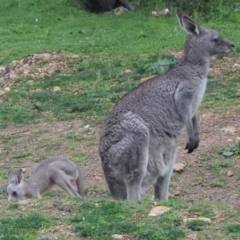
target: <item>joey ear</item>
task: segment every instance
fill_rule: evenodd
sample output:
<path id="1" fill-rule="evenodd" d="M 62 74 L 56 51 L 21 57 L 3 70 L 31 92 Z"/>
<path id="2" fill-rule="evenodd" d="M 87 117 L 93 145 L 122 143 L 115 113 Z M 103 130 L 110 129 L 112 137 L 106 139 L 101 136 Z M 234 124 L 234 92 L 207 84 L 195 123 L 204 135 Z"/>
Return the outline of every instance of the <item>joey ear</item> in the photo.
<path id="1" fill-rule="evenodd" d="M 8 181 L 9 183 L 14 182 L 15 182 L 16 178 L 16 176 L 12 169 L 9 169 L 8 172 Z"/>
<path id="2" fill-rule="evenodd" d="M 176 10 L 178 11 L 176 11 L 179 23 L 181 26 L 187 33 L 192 34 L 199 35 L 201 31 L 201 27 L 190 17 L 183 12 L 179 9 Z"/>
<path id="3" fill-rule="evenodd" d="M 22 169 L 19 169 L 17 176 L 17 182 L 18 184 L 22 182 L 24 177 L 23 174 L 23 173 Z"/>

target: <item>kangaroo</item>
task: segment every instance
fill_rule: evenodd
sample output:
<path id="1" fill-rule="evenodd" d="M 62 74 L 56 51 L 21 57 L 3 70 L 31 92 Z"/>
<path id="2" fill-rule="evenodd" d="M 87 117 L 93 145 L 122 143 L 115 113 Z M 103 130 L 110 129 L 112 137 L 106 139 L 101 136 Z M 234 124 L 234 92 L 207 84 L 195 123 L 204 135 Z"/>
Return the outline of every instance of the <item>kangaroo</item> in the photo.
<path id="1" fill-rule="evenodd" d="M 154 185 L 154 195 L 155 199 L 164 200 L 168 200 L 168 191 L 176 156 L 177 140 L 185 128 L 188 135 L 188 140 L 185 148 L 189 154 L 196 150 L 199 144 L 199 135 L 196 114 L 205 92 L 210 61 L 211 56 L 217 54 L 227 54 L 233 52 L 235 47 L 233 43 L 223 38 L 214 30 L 205 28 L 196 23 L 193 19 L 178 9 L 176 13 L 180 25 L 189 35 L 182 60 L 166 73 L 155 77 L 141 84 L 136 88 L 128 93 L 120 100 L 115 105 L 110 116 L 106 121 L 102 128 L 100 133 L 99 152 L 104 173 L 110 191 L 113 197 L 122 199 L 133 200 L 138 200 L 144 192 L 144 188 L 148 185 Z"/>
<path id="2" fill-rule="evenodd" d="M 54 156 L 46 159 L 38 166 L 27 180 L 23 182 L 23 173 L 22 169 L 19 170 L 17 175 L 10 169 L 8 172 L 8 181 L 9 183 L 7 188 L 8 198 L 9 201 L 21 199 L 22 197 L 33 198 L 41 198 L 40 194 L 48 190 L 55 184 L 57 185 L 69 194 L 68 195 L 81 197 L 84 193 L 82 175 L 80 169 L 73 162 L 66 158 L 61 156 Z M 73 189 L 72 183 L 75 182 L 77 186 L 78 192 Z"/>

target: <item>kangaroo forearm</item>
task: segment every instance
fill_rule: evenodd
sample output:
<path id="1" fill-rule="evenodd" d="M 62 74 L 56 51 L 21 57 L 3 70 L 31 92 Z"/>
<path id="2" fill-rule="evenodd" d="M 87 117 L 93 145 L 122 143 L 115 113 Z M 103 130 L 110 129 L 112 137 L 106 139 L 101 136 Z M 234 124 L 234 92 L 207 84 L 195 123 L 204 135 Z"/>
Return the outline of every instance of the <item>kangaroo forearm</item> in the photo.
<path id="1" fill-rule="evenodd" d="M 192 120 L 193 130 L 196 136 L 200 135 L 199 134 L 199 131 L 197 118 L 195 114 Z"/>

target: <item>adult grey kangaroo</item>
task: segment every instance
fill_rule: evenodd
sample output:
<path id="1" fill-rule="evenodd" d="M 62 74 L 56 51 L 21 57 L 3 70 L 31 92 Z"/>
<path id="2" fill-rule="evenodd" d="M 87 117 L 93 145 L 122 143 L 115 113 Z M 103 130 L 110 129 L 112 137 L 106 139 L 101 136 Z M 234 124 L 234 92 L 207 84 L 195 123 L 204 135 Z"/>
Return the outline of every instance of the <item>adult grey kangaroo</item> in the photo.
<path id="1" fill-rule="evenodd" d="M 179 22 L 182 27 L 189 35 L 186 44 L 183 58 L 174 68 L 162 75 L 157 76 L 141 84 L 136 88 L 127 94 L 119 101 L 115 105 L 110 116 L 105 123 L 100 134 L 99 152 L 106 180 L 112 196 L 116 198 L 132 200 L 138 200 L 144 192 L 144 187 L 148 185 L 153 185 L 155 199 L 168 200 L 168 189 L 176 157 L 177 139 L 186 127 L 188 139 L 185 149 L 190 153 L 197 149 L 199 144 L 199 135 L 196 114 L 205 92 L 210 61 L 211 56 L 217 54 L 225 54 L 233 52 L 235 47 L 233 43 L 223 38 L 214 30 L 208 29 L 199 25 L 192 19 L 180 10 L 177 10 L 177 15 Z"/>
<path id="2" fill-rule="evenodd" d="M 8 179 L 9 183 L 7 188 L 8 198 L 9 201 L 20 199 L 24 196 L 28 198 L 41 198 L 40 194 L 48 190 L 55 184 L 57 185 L 69 194 L 69 195 L 74 196 L 82 197 L 84 193 L 82 175 L 80 169 L 73 162 L 66 158 L 61 156 L 54 156 L 46 159 L 38 166 L 27 180 L 23 182 L 23 173 L 21 168 L 17 175 L 10 169 L 8 172 Z M 78 192 L 73 188 L 72 183 L 76 183 Z"/>

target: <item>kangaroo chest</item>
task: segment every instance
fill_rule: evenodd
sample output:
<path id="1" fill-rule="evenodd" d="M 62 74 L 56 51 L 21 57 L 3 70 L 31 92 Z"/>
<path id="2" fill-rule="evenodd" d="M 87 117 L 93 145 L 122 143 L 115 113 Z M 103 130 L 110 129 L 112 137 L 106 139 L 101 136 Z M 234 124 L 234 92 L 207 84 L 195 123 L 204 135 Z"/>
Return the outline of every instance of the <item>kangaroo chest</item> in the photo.
<path id="1" fill-rule="evenodd" d="M 205 93 L 207 84 L 207 78 L 203 78 L 205 79 L 202 79 L 198 87 L 198 90 L 196 96 L 195 94 L 195 99 L 193 109 L 193 115 L 195 115 L 201 103 Z"/>

